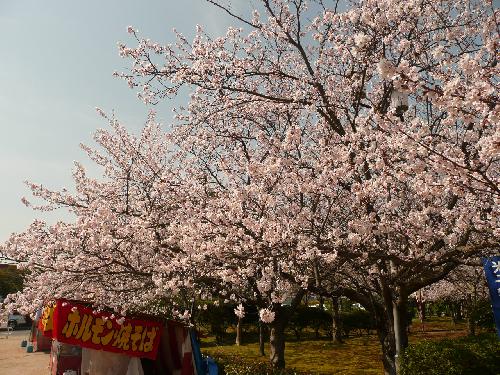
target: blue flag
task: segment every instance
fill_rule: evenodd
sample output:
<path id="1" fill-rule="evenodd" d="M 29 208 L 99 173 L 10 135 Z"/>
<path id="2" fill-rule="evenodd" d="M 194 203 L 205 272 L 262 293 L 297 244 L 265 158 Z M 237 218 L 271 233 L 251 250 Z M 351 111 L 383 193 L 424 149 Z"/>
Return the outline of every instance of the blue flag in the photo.
<path id="1" fill-rule="evenodd" d="M 500 256 L 496 256 L 488 258 L 483 258 L 483 264 L 489 288 L 494 317 L 495 322 L 497 330 L 497 333 L 500 339 Z"/>

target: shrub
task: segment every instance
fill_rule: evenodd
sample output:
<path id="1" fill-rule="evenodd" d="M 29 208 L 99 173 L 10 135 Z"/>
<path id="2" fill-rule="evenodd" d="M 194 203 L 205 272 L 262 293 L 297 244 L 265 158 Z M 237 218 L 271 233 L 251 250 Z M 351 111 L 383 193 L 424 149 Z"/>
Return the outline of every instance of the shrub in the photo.
<path id="1" fill-rule="evenodd" d="M 484 375 L 493 375 L 498 374 L 498 368 L 500 368 L 500 343 L 495 335 L 486 334 L 480 336 L 451 340 L 445 340 L 433 342 L 426 341 L 411 345 L 407 348 L 401 359 L 401 371 L 402 375 Z"/>
<path id="2" fill-rule="evenodd" d="M 300 306 L 294 311 L 288 326 L 295 334 L 297 340 L 301 340 L 302 331 L 306 328 L 310 328 L 314 330 L 317 338 L 320 330 L 326 331 L 330 337 L 332 334 L 332 317 L 330 313 L 318 307 Z M 363 309 L 355 308 L 341 314 L 341 322 L 343 333 L 347 337 L 354 331 L 361 336 L 365 331 L 368 335 L 370 331 L 376 329 L 375 323 L 373 318 L 369 312 Z"/>
<path id="3" fill-rule="evenodd" d="M 351 331 L 357 331 L 360 335 L 364 330 L 368 335 L 370 330 L 376 329 L 375 323 L 373 318 L 371 314 L 367 311 L 362 309 L 355 309 L 349 312 L 341 314 L 342 324 L 342 328 L 346 337 L 348 338 Z"/>
<path id="4" fill-rule="evenodd" d="M 27 273 L 24 271 L 18 270 L 16 266 L 8 266 L 4 268 L 0 268 L 0 301 L 2 301 L 8 294 L 15 293 L 23 289 L 23 280 Z"/>
<path id="5" fill-rule="evenodd" d="M 300 340 L 302 331 L 306 328 L 312 328 L 315 332 L 317 339 L 319 334 L 319 330 L 329 331 L 331 324 L 331 315 L 322 308 L 306 306 L 301 305 L 294 311 L 287 327 L 294 332 L 297 340 Z"/>
<path id="6" fill-rule="evenodd" d="M 195 312 L 194 318 L 198 327 L 202 329 L 215 337 L 217 344 L 222 344 L 234 339 L 233 335 L 227 335 L 227 330 L 231 327 L 236 328 L 238 319 L 233 310 L 238 306 L 235 304 L 223 304 L 217 305 L 209 303 L 205 309 L 201 309 Z M 258 310 L 255 305 L 244 305 L 245 315 L 242 321 L 243 329 L 247 331 L 247 335 L 249 330 L 258 331 L 259 317 Z"/>
<path id="7" fill-rule="evenodd" d="M 478 326 L 484 328 L 494 331 L 495 326 L 494 318 L 489 298 L 488 300 L 484 300 L 479 302 L 476 306 L 473 312 L 472 317 Z"/>
<path id="8" fill-rule="evenodd" d="M 215 336 L 217 343 L 223 343 L 227 328 L 236 324 L 237 319 L 234 313 L 234 306 L 225 304 L 218 306 L 209 303 L 206 310 L 200 310 L 196 318 L 199 325 L 208 328 L 210 333 Z"/>

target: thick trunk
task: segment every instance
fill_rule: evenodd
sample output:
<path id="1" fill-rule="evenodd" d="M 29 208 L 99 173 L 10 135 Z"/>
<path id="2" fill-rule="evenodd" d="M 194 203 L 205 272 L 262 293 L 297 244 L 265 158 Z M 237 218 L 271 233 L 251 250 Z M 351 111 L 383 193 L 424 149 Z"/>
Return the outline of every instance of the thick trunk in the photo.
<path id="1" fill-rule="evenodd" d="M 384 367 L 384 371 L 386 375 L 397 375 L 396 370 L 395 356 L 396 352 L 396 347 L 394 331 L 394 310 L 393 306 L 394 296 L 390 288 L 381 279 L 381 284 L 380 284 L 382 293 L 383 303 L 374 309 L 374 315 L 377 327 L 377 331 L 382 351 L 382 359 Z"/>
<path id="2" fill-rule="evenodd" d="M 273 310 L 275 314 L 274 320 L 270 325 L 271 329 L 270 334 L 270 361 L 273 367 L 280 369 L 285 367 L 285 329 L 289 321 L 291 316 L 303 298 L 305 291 L 306 290 L 300 289 L 295 295 L 288 307 L 282 305 L 278 303 L 273 303 Z"/>
<path id="3" fill-rule="evenodd" d="M 466 310 L 467 318 L 468 335 L 471 336 L 475 336 L 476 334 L 476 326 L 474 310 L 474 305 L 472 299 L 468 301 Z"/>
<path id="4" fill-rule="evenodd" d="M 265 356 L 264 345 L 264 331 L 263 333 L 264 327 L 263 325 L 260 321 L 259 323 L 259 352 L 261 356 Z"/>
<path id="5" fill-rule="evenodd" d="M 384 375 L 396 375 L 396 367 L 394 359 L 395 352 L 395 348 L 394 337 L 392 331 L 390 327 L 386 325 L 391 322 L 388 321 L 384 322 L 379 322 L 377 329 L 378 336 L 382 351 L 382 360 L 384 368 Z"/>
<path id="6" fill-rule="evenodd" d="M 332 300 L 332 339 L 334 343 L 342 343 L 342 323 L 340 313 L 339 298 L 337 297 L 333 297 Z"/>
<path id="7" fill-rule="evenodd" d="M 408 338 L 407 327 L 408 323 L 407 314 L 407 303 L 408 297 L 404 290 L 399 289 L 395 296 L 390 290 L 384 286 L 384 305 L 383 309 L 377 309 L 375 316 L 377 324 L 377 329 L 383 353 L 383 361 L 385 374 L 390 375 L 399 375 L 399 362 L 400 356 L 404 350 L 408 345 Z"/>
<path id="8" fill-rule="evenodd" d="M 405 297 L 401 298 L 401 296 L 398 301 L 393 301 L 393 316 L 394 342 L 395 346 L 394 355 L 394 362 L 395 366 L 396 374 L 400 373 L 399 369 L 400 367 L 400 357 L 405 348 L 408 346 L 408 333 L 407 328 L 408 324 L 407 317 L 407 305 Z"/>
<path id="9" fill-rule="evenodd" d="M 401 354 L 408 344 L 408 337 L 406 327 L 406 319 L 402 317 L 402 312 L 398 306 L 392 311 L 386 311 L 386 312 L 377 323 L 377 332 L 382 351 L 382 359 L 384 367 L 384 373 L 387 375 L 398 375 L 399 371 L 398 354 Z M 398 323 L 394 322 L 396 318 L 400 322 Z M 391 318 L 394 313 L 395 319 Z M 396 334 L 395 329 L 400 333 Z"/>
<path id="10" fill-rule="evenodd" d="M 285 328 L 286 324 L 285 317 L 281 314 L 277 313 L 274 321 L 271 326 L 270 335 L 270 361 L 273 367 L 281 369 L 285 367 Z M 283 308 L 279 308 L 280 311 Z"/>
<path id="11" fill-rule="evenodd" d="M 472 296 L 468 295 L 467 301 L 466 304 L 466 313 L 467 319 L 468 335 L 471 336 L 475 336 L 476 332 L 476 326 L 474 310 L 474 301 Z"/>
<path id="12" fill-rule="evenodd" d="M 236 329 L 236 340 L 235 342 L 237 346 L 240 346 L 241 344 L 241 318 L 238 318 L 238 321 Z"/>
<path id="13" fill-rule="evenodd" d="M 396 371 L 394 359 L 395 353 L 395 347 L 393 319 L 392 300 L 388 290 L 385 290 L 384 297 L 385 304 L 383 305 L 373 306 L 374 308 L 372 312 L 376 323 L 377 331 L 378 336 L 382 351 L 382 360 L 384 368 L 384 375 L 396 375 Z"/>

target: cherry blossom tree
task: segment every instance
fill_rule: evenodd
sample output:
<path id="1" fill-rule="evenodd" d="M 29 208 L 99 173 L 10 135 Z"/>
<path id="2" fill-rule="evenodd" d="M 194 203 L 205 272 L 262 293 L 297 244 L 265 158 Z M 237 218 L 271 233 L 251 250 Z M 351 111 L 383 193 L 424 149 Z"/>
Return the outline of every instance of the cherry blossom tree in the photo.
<path id="1" fill-rule="evenodd" d="M 379 320 L 379 335 L 384 353 L 384 367 L 389 374 L 397 372 L 397 356 L 408 342 L 403 315 L 409 294 L 444 277 L 463 260 L 498 245 L 499 151 L 497 79 L 498 15 L 491 2 L 477 1 L 383 0 L 345 2 L 262 0 L 250 18 L 236 14 L 227 4 L 209 1 L 233 16 L 242 28 L 230 28 L 225 35 L 214 39 L 199 27 L 192 43 L 179 33 L 175 45 L 162 45 L 140 37 L 132 27 L 128 30 L 137 40 L 137 47 L 120 46 L 121 55 L 132 60 L 131 71 L 116 74 L 126 79 L 131 87 L 141 87 L 140 95 L 146 103 L 157 103 L 187 87 L 191 93 L 188 105 L 177 112 L 177 125 L 172 136 L 182 151 L 195 181 L 204 180 L 206 205 L 193 208 L 192 222 L 184 227 L 184 238 L 220 260 L 220 272 L 240 279 L 259 272 L 257 286 L 271 293 L 271 301 L 278 306 L 294 283 L 302 288 L 324 289 L 333 275 L 346 275 L 350 284 L 336 286 L 335 290 L 372 308 Z M 274 363 L 283 366 L 284 359 Z"/>
<path id="2" fill-rule="evenodd" d="M 2 251 L 20 262 L 20 267 L 29 269 L 30 274 L 22 294 L 9 298 L 7 307 L 31 312 L 48 301 L 60 297 L 85 300 L 93 303 L 98 307 L 111 308 L 122 314 L 133 311 L 154 311 L 157 302 L 169 294 L 164 292 L 165 288 L 175 291 L 184 286 L 189 261 L 184 254 L 170 239 L 165 229 L 175 215 L 177 208 L 187 196 L 184 191 L 177 190 L 181 179 L 171 158 L 172 153 L 166 136 L 151 114 L 145 127 L 139 137 L 131 136 L 115 118 L 107 118 L 112 130 L 98 130 L 94 137 L 99 147 L 93 148 L 82 145 L 87 154 L 103 171 L 102 178 L 92 178 L 87 175 L 82 164 L 76 163 L 74 171 L 75 193 L 66 190 L 54 191 L 40 185 L 29 183 L 35 199 L 43 203 L 32 206 L 39 210 L 67 209 L 75 218 L 74 222 L 59 222 L 53 225 L 37 220 L 24 232 L 13 235 L 3 246 Z M 168 286 L 158 284 L 155 279 L 170 273 Z M 159 258 L 168 258 L 170 262 L 159 262 Z M 32 205 L 27 199 L 23 200 L 28 205 Z"/>
<path id="3" fill-rule="evenodd" d="M 423 289 L 421 293 L 427 301 L 443 301 L 457 304 L 464 314 L 468 324 L 468 330 L 470 335 L 475 335 L 476 328 L 477 310 L 481 302 L 489 300 L 489 293 L 485 277 L 483 268 L 480 261 L 475 261 L 458 267 L 451 272 L 442 280 Z"/>
<path id="4" fill-rule="evenodd" d="M 175 300 L 183 300 L 182 306 L 193 309 L 195 299 L 222 298 L 229 302 L 251 300 L 261 308 L 260 315 L 263 322 L 271 325 L 271 359 L 282 361 L 284 350 L 284 331 L 289 312 L 280 305 L 290 298 L 292 306 L 299 303 L 304 291 L 279 276 L 271 263 L 287 249 L 270 252 L 247 234 L 240 243 L 234 238 L 230 238 L 224 220 L 229 224 L 235 211 L 225 212 L 219 208 L 230 202 L 225 192 L 214 189 L 181 149 L 171 144 L 171 135 L 163 133 L 152 114 L 139 138 L 130 135 L 116 120 L 100 112 L 110 123 L 112 131 L 101 130 L 96 133 L 97 148 L 82 146 L 93 161 L 103 168 L 104 175 L 99 178 L 88 178 L 82 165 L 77 163 L 74 175 L 76 192 L 54 191 L 35 184 L 29 184 L 35 197 L 43 201 L 39 207 L 24 199 L 25 203 L 39 210 L 67 209 L 76 217 L 74 222 L 51 225 L 36 220 L 26 231 L 12 236 L 1 250 L 21 262 L 20 266 L 31 270 L 30 279 L 23 292 L 7 299 L 7 308 L 30 312 L 52 299 L 62 297 L 89 301 L 98 307 L 112 308 L 121 314 L 137 311 L 172 315 L 189 319 L 190 311 L 176 311 Z M 247 213 L 249 226 L 264 218 L 261 208 L 255 218 L 250 218 L 257 208 L 256 204 Z M 226 178 L 240 178 L 235 174 Z M 163 309 L 157 310 L 160 301 Z M 234 200 L 234 211 L 238 203 Z M 270 232 L 265 236 L 276 236 Z"/>

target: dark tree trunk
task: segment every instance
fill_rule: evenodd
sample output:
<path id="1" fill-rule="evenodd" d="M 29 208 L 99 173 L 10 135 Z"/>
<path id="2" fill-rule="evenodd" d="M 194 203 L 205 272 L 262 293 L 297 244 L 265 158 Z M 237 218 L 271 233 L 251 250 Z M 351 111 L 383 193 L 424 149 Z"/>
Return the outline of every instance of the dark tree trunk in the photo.
<path id="1" fill-rule="evenodd" d="M 426 319 L 425 305 L 425 301 L 418 301 L 417 299 L 417 307 L 419 319 L 423 326 L 423 324 Z"/>
<path id="2" fill-rule="evenodd" d="M 460 302 L 456 303 L 454 302 L 452 302 L 450 303 L 452 315 L 452 319 L 454 327 L 455 327 L 456 324 L 463 319 L 462 314 L 462 309 L 461 304 Z"/>
<path id="3" fill-rule="evenodd" d="M 276 315 L 274 320 L 271 325 L 270 336 L 270 361 L 273 367 L 281 369 L 285 367 L 285 329 L 287 321 L 285 314 L 283 314 L 283 309 L 281 306 L 275 310 Z"/>
<path id="4" fill-rule="evenodd" d="M 340 313 L 339 297 L 333 297 L 332 300 L 332 339 L 334 343 L 341 343 L 343 342 L 342 337 L 342 323 Z"/>
<path id="5" fill-rule="evenodd" d="M 396 373 L 399 374 L 400 362 L 401 356 L 404 350 L 408 345 L 408 333 L 407 326 L 408 328 L 407 309 L 407 297 L 400 294 L 399 298 L 395 301 L 393 301 L 393 322 L 395 342 L 395 356 L 394 360 L 396 369 Z"/>
<path id="6" fill-rule="evenodd" d="M 421 322 L 421 328 L 422 332 L 425 332 L 425 322 L 424 324 L 426 317 L 426 307 L 425 302 L 423 298 L 422 293 L 420 290 L 418 296 L 416 299 L 417 310 L 420 322 Z"/>
<path id="7" fill-rule="evenodd" d="M 395 349 L 394 338 L 389 326 L 388 328 L 384 323 L 390 323 L 388 322 L 381 322 L 382 324 L 377 327 L 377 332 L 382 351 L 382 360 L 384 368 L 384 375 L 396 375 L 396 370 L 394 358 L 395 353 Z"/>
<path id="8" fill-rule="evenodd" d="M 399 375 L 399 364 L 400 356 L 404 350 L 408 345 L 408 338 L 407 327 L 408 323 L 407 312 L 407 304 L 408 298 L 406 293 L 400 289 L 398 295 L 394 296 L 387 288 L 384 288 L 384 306 L 379 306 L 374 309 L 374 313 L 377 327 L 377 331 L 383 354 L 383 359 L 384 371 L 386 375 Z"/>
<path id="9" fill-rule="evenodd" d="M 283 369 L 285 366 L 285 355 L 284 357 L 285 349 L 285 342 L 284 327 L 281 327 L 281 325 L 276 325 L 271 328 L 270 335 L 270 361 L 273 367 L 276 368 Z"/>
<path id="10" fill-rule="evenodd" d="M 261 356 L 265 356 L 264 345 L 264 327 L 262 323 L 260 321 L 259 323 L 259 352 Z"/>
<path id="11" fill-rule="evenodd" d="M 275 316 L 274 320 L 270 325 L 271 329 L 270 334 L 270 361 L 273 367 L 281 369 L 285 367 L 285 329 L 293 313 L 301 301 L 306 291 L 301 288 L 295 295 L 291 302 L 290 306 L 283 306 L 279 303 L 273 303 L 273 309 Z"/>
<path id="12" fill-rule="evenodd" d="M 238 322 L 236 328 L 236 340 L 235 342 L 237 346 L 240 346 L 241 344 L 241 334 L 242 336 L 241 327 L 241 318 L 238 318 Z"/>
<path id="13" fill-rule="evenodd" d="M 468 325 L 469 335 L 474 336 L 476 335 L 476 312 L 478 304 L 478 300 L 477 291 L 476 285 L 474 285 L 473 292 L 469 305 L 468 321 Z"/>
<path id="14" fill-rule="evenodd" d="M 382 351 L 382 359 L 384 367 L 384 373 L 387 375 L 397 375 L 395 358 L 396 352 L 396 346 L 394 330 L 394 315 L 395 310 L 393 307 L 393 301 L 394 297 L 392 292 L 382 280 L 380 284 L 382 293 L 383 305 L 375 306 L 374 313 L 377 327 L 377 331 Z"/>
<path id="15" fill-rule="evenodd" d="M 469 317 L 468 322 L 468 332 L 469 336 L 475 336 L 476 334 L 476 326 L 475 321 L 473 317 Z"/>
<path id="16" fill-rule="evenodd" d="M 467 295 L 466 308 L 467 319 L 468 335 L 471 336 L 475 336 L 476 334 L 476 326 L 474 309 L 475 305 L 473 298 L 471 295 Z"/>

